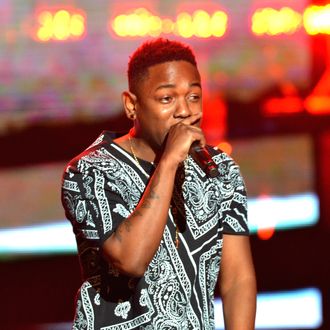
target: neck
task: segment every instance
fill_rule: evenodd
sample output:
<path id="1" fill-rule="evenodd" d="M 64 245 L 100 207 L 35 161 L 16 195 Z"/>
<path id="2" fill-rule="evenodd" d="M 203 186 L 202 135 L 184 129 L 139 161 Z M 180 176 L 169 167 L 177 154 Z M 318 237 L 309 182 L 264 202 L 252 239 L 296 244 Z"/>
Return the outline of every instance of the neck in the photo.
<path id="1" fill-rule="evenodd" d="M 145 143 L 145 139 L 136 136 L 131 130 L 128 134 L 128 138 L 130 146 L 130 150 L 134 157 L 142 159 L 145 160 L 149 162 L 155 162 L 156 157 L 156 153 L 155 152 L 149 144 Z"/>

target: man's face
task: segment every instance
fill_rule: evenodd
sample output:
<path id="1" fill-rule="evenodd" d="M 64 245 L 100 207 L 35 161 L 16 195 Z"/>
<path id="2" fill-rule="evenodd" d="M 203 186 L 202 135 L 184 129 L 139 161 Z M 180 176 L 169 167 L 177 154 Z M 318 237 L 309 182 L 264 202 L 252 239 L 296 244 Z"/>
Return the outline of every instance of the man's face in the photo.
<path id="1" fill-rule="evenodd" d="M 142 81 L 138 87 L 137 98 L 135 106 L 136 112 L 136 116 L 135 127 L 137 135 L 143 138 L 153 148 L 159 149 L 162 145 L 170 128 L 183 119 L 195 114 L 202 112 L 202 97 L 201 80 L 197 68 L 190 63 L 185 61 L 172 61 L 153 66 L 149 68 L 147 76 Z M 193 124 L 199 127 L 200 121 Z"/>

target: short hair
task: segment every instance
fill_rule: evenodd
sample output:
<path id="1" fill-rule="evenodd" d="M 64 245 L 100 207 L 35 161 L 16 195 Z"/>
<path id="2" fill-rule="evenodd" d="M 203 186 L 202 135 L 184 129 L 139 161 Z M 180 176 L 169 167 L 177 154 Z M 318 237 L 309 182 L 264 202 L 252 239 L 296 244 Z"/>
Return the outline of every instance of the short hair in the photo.
<path id="1" fill-rule="evenodd" d="M 145 42 L 138 48 L 135 51 L 129 58 L 127 76 L 128 74 L 128 80 L 129 90 L 134 93 L 136 93 L 138 84 L 147 74 L 149 68 L 155 65 L 167 62 L 176 61 L 181 61 L 181 60 L 189 62 L 197 68 L 196 58 L 192 50 L 189 46 L 177 41 L 170 40 L 162 38 L 156 38 Z"/>

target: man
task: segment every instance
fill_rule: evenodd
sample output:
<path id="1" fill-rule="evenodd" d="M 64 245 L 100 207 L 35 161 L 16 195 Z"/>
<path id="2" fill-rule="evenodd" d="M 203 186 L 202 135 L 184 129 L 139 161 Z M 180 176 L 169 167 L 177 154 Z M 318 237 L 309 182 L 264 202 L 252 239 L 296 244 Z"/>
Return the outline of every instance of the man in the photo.
<path id="1" fill-rule="evenodd" d="M 129 91 L 122 92 L 122 100 L 126 114 L 133 122 L 133 127 L 128 134 L 112 141 L 110 132 L 104 131 L 96 141 L 80 155 L 70 162 L 64 173 L 62 192 L 62 201 L 68 218 L 72 223 L 77 242 L 84 280 L 77 297 L 73 329 L 214 329 L 213 301 L 215 287 L 218 282 L 223 304 L 226 329 L 254 329 L 256 284 L 249 243 L 246 215 L 246 197 L 244 184 L 237 165 L 225 153 L 209 148 L 221 174 L 215 178 L 208 177 L 189 154 L 193 141 L 203 147 L 206 143 L 200 124 L 202 117 L 202 92 L 201 81 L 194 56 L 190 48 L 180 42 L 156 39 L 143 44 L 130 58 L 128 69 Z"/>

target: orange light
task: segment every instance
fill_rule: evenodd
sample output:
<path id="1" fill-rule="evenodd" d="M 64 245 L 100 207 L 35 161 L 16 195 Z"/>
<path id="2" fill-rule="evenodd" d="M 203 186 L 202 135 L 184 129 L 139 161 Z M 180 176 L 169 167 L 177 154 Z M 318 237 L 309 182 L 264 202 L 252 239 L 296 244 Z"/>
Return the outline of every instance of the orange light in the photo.
<path id="1" fill-rule="evenodd" d="M 330 96 L 324 95 L 325 96 L 312 94 L 306 98 L 305 103 L 305 107 L 308 112 L 314 115 L 318 115 L 329 114 L 330 112 Z"/>
<path id="2" fill-rule="evenodd" d="M 219 149 L 223 151 L 229 155 L 231 155 L 232 151 L 232 145 L 228 142 L 224 141 L 222 142 L 221 142 L 217 145 L 218 149 Z"/>
<path id="3" fill-rule="evenodd" d="M 253 33 L 259 36 L 264 35 L 270 35 L 272 36 L 280 34 L 292 34 L 296 32 L 302 25 L 302 15 L 299 13 L 288 7 L 284 7 L 279 10 L 276 10 L 272 8 L 264 8 L 256 10 L 252 17 L 252 26 L 251 28 Z"/>
<path id="4" fill-rule="evenodd" d="M 267 240 L 271 238 L 274 234 L 275 232 L 275 228 L 273 227 L 271 228 L 261 228 L 257 230 L 257 236 L 262 240 Z"/>
<path id="5" fill-rule="evenodd" d="M 178 14 L 175 22 L 168 18 L 163 19 L 150 13 L 146 8 L 139 8 L 128 14 L 124 14 L 116 16 L 109 25 L 118 36 L 125 37 L 159 36 L 162 33 L 168 34 L 171 33 L 178 35 L 184 38 L 197 37 L 201 38 L 216 37 L 222 37 L 225 33 L 227 29 L 227 25 L 228 17 L 223 11 L 216 11 L 211 15 L 203 10 L 196 10 L 192 15 L 186 12 L 182 12 Z"/>
<path id="6" fill-rule="evenodd" d="M 276 218 L 273 216 L 276 214 L 271 213 L 271 214 L 263 219 L 263 221 L 258 224 L 257 232 L 257 236 L 261 239 L 263 240 L 267 240 L 271 238 L 274 234 L 276 229 Z M 263 193 L 257 197 L 258 200 L 260 204 L 260 211 L 266 214 L 269 210 L 271 206 L 271 201 L 270 197 L 267 193 Z"/>
<path id="7" fill-rule="evenodd" d="M 311 35 L 314 35 L 322 33 L 323 34 L 330 34 L 330 4 L 329 4 L 325 6 L 318 6 L 314 5 L 309 7 L 304 11 L 303 18 L 304 26 L 307 33 Z"/>
<path id="8" fill-rule="evenodd" d="M 81 11 L 73 10 L 61 9 L 56 11 L 44 10 L 39 13 L 37 17 L 38 26 L 36 32 L 36 37 L 38 41 L 46 42 L 51 40 L 55 40 L 60 41 L 81 39 L 84 36 L 86 28 L 85 25 L 85 15 Z"/>

